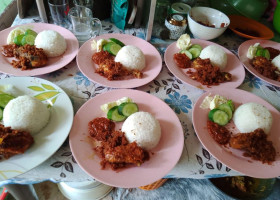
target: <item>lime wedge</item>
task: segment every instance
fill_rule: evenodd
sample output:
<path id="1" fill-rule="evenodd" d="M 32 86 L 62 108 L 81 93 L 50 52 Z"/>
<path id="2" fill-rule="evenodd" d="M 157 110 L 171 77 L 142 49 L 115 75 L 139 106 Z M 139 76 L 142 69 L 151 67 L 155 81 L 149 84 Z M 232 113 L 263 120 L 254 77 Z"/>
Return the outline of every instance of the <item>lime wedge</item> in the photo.
<path id="1" fill-rule="evenodd" d="M 14 43 L 17 45 L 21 46 L 22 44 L 22 40 L 24 36 L 24 34 L 23 34 L 16 36 L 14 39 Z"/>
<path id="2" fill-rule="evenodd" d="M 36 38 L 32 35 L 25 35 L 22 39 L 21 43 L 23 44 L 21 45 L 29 44 L 30 45 L 34 45 L 35 39 Z"/>

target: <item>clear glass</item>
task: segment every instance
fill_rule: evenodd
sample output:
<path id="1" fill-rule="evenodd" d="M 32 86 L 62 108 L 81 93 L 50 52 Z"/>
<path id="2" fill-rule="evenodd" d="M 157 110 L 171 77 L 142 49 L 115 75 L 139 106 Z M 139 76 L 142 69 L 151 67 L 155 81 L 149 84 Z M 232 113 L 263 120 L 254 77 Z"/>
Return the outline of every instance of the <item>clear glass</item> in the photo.
<path id="1" fill-rule="evenodd" d="M 54 24 L 61 26 L 65 28 L 69 28 L 70 24 L 70 22 L 68 18 L 69 6 L 68 0 L 48 0 L 48 2 L 52 19 Z"/>
<path id="2" fill-rule="evenodd" d="M 77 6 L 84 6 L 92 10 L 93 9 L 93 5 L 94 1 L 92 0 L 73 0 L 74 5 Z"/>
<path id="3" fill-rule="evenodd" d="M 72 8 L 71 8 L 68 14 L 72 24 L 73 33 L 74 33 L 80 43 L 84 42 L 93 37 L 95 37 L 99 35 L 101 31 L 102 27 L 101 21 L 97 18 L 93 18 L 92 12 L 89 8 L 82 6 L 76 6 Z"/>

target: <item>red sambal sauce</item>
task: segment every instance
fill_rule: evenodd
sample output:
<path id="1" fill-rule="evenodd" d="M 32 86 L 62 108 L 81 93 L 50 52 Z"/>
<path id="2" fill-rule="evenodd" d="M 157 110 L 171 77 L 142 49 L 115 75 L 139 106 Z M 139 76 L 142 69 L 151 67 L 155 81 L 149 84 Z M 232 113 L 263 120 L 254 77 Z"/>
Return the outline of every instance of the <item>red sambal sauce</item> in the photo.
<path id="1" fill-rule="evenodd" d="M 192 64 L 191 60 L 186 54 L 182 53 L 177 53 L 173 55 L 173 59 L 177 66 L 180 68 L 184 69 L 192 67 L 191 66 L 191 62 Z"/>
<path id="2" fill-rule="evenodd" d="M 2 54 L 6 57 L 14 57 L 14 51 L 18 46 L 15 44 L 9 44 L 7 45 L 3 45 L 2 48 Z"/>
<path id="3" fill-rule="evenodd" d="M 94 138 L 99 141 L 106 141 L 110 136 L 111 138 L 111 134 L 115 127 L 115 123 L 103 117 L 99 117 L 101 118 L 96 118 L 92 120 L 88 123 L 88 128 L 90 136 Z"/>
<path id="4" fill-rule="evenodd" d="M 218 143 L 222 145 L 225 145 L 229 143 L 231 136 L 231 132 L 226 129 L 226 128 L 215 123 L 209 120 L 207 122 L 207 129 L 212 138 Z"/>

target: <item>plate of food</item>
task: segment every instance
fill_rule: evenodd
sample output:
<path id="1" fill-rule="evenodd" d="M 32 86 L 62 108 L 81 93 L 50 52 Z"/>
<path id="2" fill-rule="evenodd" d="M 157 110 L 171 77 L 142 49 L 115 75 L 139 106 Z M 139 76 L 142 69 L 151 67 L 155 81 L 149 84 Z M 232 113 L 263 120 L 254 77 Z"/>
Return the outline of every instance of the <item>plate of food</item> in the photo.
<path id="1" fill-rule="evenodd" d="M 276 42 L 268 40 L 260 40 L 257 39 L 253 40 L 248 40 L 243 43 L 239 46 L 238 53 L 240 60 L 248 71 L 250 71 L 252 74 L 266 82 L 275 86 L 280 87 L 280 44 Z"/>
<path id="2" fill-rule="evenodd" d="M 13 77 L 0 80 L 0 105 L 1 120 L 0 129 L 0 181 L 12 178 L 28 171 L 39 165 L 49 158 L 52 154 L 56 152 L 66 139 L 70 131 L 74 117 L 72 104 L 67 94 L 60 88 L 54 84 L 46 80 L 33 77 Z"/>
<path id="3" fill-rule="evenodd" d="M 154 46 L 142 39 L 131 35 L 123 34 L 104 34 L 84 43 L 79 50 L 77 57 L 77 63 L 80 70 L 86 77 L 92 81 L 111 88 L 135 88 L 146 84 L 155 79 L 160 72 L 162 67 L 162 60 L 160 54 Z"/>
<path id="4" fill-rule="evenodd" d="M 65 66 L 75 58 L 79 48 L 79 44 L 74 34 L 70 31 L 62 27 L 53 24 L 39 23 L 30 23 L 28 24 L 20 25 L 8 28 L 0 32 L 0 44 L 1 48 L 0 65 L 0 72 L 16 76 L 34 76 L 49 73 L 57 70 Z"/>
<path id="5" fill-rule="evenodd" d="M 280 163 L 280 152 L 279 131 L 280 125 L 277 121 L 280 117 L 279 111 L 270 104 L 261 98 L 249 92 L 237 89 L 220 89 L 204 93 L 198 100 L 195 105 L 193 111 L 193 120 L 194 128 L 199 139 L 208 151 L 218 160 L 230 168 L 250 177 L 261 178 L 273 178 L 280 175 L 279 169 Z"/>
<path id="6" fill-rule="evenodd" d="M 84 171 L 95 179 L 105 184 L 116 187 L 133 188 L 150 184 L 164 177 L 177 163 L 182 153 L 184 142 L 184 136 L 181 124 L 177 116 L 171 108 L 161 100 L 156 97 L 145 92 L 128 89 L 117 89 L 97 96 L 88 101 L 79 109 L 74 118 L 73 126 L 69 136 L 70 146 L 72 152 L 78 164 Z"/>
<path id="7" fill-rule="evenodd" d="M 227 49 L 219 45 L 212 42 L 198 39 L 190 39 L 189 35 L 184 34 L 175 42 L 168 46 L 165 53 L 164 58 L 166 65 L 173 75 L 182 81 L 195 87 L 207 91 L 214 90 L 220 88 L 235 88 L 239 86 L 243 81 L 245 77 L 245 71 L 242 64 L 236 56 L 231 52 Z"/>

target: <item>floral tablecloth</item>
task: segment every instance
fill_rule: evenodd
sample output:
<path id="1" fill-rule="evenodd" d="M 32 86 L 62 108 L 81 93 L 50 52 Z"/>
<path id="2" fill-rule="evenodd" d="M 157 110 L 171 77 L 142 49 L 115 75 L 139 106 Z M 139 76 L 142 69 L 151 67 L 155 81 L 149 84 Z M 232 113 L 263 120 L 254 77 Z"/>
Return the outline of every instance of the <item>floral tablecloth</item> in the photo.
<path id="1" fill-rule="evenodd" d="M 164 101 L 174 110 L 181 122 L 184 132 L 184 147 L 182 155 L 178 163 L 166 176 L 168 178 L 194 178 L 198 179 L 218 177 L 240 175 L 239 173 L 233 170 L 216 160 L 200 143 L 194 131 L 192 124 L 192 110 L 196 101 L 204 91 L 186 84 L 177 79 L 169 72 L 163 60 L 163 66 L 162 70 L 157 78 L 151 82 L 141 87 L 134 89 L 145 91 L 156 96 Z M 92 178 L 85 173 L 78 165 L 75 161 L 70 150 L 68 140 L 67 140 L 53 156 L 37 167 L 27 172 L 9 180 L 2 181 L 0 185 L 15 183 L 29 184 L 49 180 L 55 182 L 78 181 L 91 180 Z M 99 94 L 107 92 L 111 89 L 90 81 L 80 72 L 75 59 L 64 68 L 49 74 L 43 75 L 38 77 L 48 80 L 56 84 L 64 90 L 72 100 L 75 112 L 79 109 L 81 105 L 91 98 Z M 246 76 L 244 81 L 239 88 L 253 93 L 261 97 L 280 110 L 280 88 L 270 85 L 255 77 L 246 71 Z M 237 36 L 228 29 L 222 36 L 213 41 L 225 47 L 237 55 L 238 46 L 245 40 Z M 107 33 L 123 33 L 133 35 L 142 38 L 145 36 L 145 30 L 141 28 L 137 29 L 120 30 L 108 21 L 103 22 L 103 29 L 102 34 Z M 164 53 L 168 44 L 171 43 L 156 38 L 152 38 L 151 42 L 157 47 L 163 58 Z M 27 23 L 40 22 L 40 17 L 29 17 L 21 20 L 17 17 L 13 25 L 23 24 Z M 0 74 L 1 79 L 9 77 L 9 75 L 4 74 Z"/>

